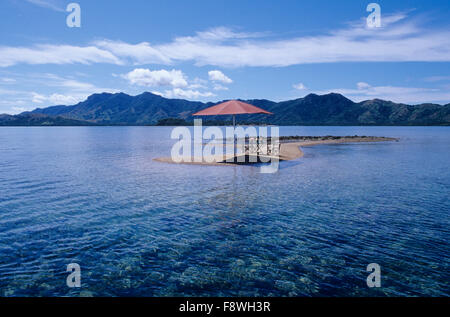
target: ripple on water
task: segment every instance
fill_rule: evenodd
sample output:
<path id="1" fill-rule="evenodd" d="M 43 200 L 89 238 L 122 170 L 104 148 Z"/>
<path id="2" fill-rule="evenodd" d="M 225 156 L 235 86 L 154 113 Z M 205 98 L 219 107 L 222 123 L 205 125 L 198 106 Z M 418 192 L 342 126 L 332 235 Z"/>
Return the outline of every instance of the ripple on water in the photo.
<path id="1" fill-rule="evenodd" d="M 177 166 L 153 162 L 152 158 L 166 156 L 171 147 L 170 128 L 112 127 L 106 128 L 67 128 L 55 133 L 47 129 L 4 129 L 0 130 L 2 163 L 0 169 L 0 296 L 328 296 L 397 296 L 414 295 L 449 296 L 449 209 L 450 179 L 448 164 L 450 135 L 447 130 L 433 128 L 357 127 L 286 127 L 281 130 L 286 135 L 358 134 L 400 137 L 399 143 L 305 147 L 305 157 L 295 162 L 282 162 L 278 174 L 260 174 L 258 167 Z M 82 289 L 68 289 L 65 284 L 67 263 L 79 263 L 82 268 Z M 382 270 L 382 289 L 369 289 L 366 285 L 366 265 L 373 262 L 380 263 Z M 422 142 L 436 136 L 436 142 Z"/>

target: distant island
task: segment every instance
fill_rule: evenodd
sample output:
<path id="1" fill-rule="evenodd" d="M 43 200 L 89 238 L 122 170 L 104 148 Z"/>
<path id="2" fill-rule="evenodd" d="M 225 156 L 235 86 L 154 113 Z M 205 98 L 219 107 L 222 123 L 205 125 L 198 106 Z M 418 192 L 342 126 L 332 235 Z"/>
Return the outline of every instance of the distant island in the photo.
<path id="1" fill-rule="evenodd" d="M 302 98 L 287 101 L 277 102 L 262 99 L 248 100 L 244 101 L 274 113 L 274 115 L 245 115 L 239 116 L 239 124 L 309 125 L 335 125 L 339 126 L 362 125 L 418 126 L 435 125 L 446 126 L 450 125 L 450 104 L 443 105 L 428 103 L 416 105 L 410 105 L 377 99 L 368 100 L 357 103 L 340 94 L 333 93 L 322 95 L 310 94 Z M 108 125 L 138 126 L 151 125 L 191 125 L 194 118 L 191 114 L 215 104 L 191 101 L 180 99 L 170 99 L 147 92 L 136 96 L 131 96 L 124 93 L 103 93 L 90 95 L 86 100 L 74 105 L 67 106 L 63 105 L 40 108 L 16 115 L 0 114 L 0 126 L 85 126 Z M 205 125 L 223 125 L 231 123 L 229 118 L 223 117 L 204 117 Z"/>

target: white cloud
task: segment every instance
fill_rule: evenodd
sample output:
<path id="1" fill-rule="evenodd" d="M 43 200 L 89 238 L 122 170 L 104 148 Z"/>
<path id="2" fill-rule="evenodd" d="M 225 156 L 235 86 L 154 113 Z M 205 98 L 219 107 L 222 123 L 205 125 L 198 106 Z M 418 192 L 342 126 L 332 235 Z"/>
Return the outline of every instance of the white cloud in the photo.
<path id="1" fill-rule="evenodd" d="M 198 78 L 195 78 L 191 83 L 190 81 L 188 88 L 193 89 L 206 89 L 207 87 L 208 82 L 206 80 Z"/>
<path id="2" fill-rule="evenodd" d="M 152 94 L 158 95 L 162 97 L 164 97 L 164 94 L 162 92 L 156 91 L 151 91 Z"/>
<path id="3" fill-rule="evenodd" d="M 4 82 L 5 83 L 12 83 L 16 82 L 16 80 L 12 78 L 8 78 L 4 77 L 6 78 L 1 78 L 0 81 Z"/>
<path id="4" fill-rule="evenodd" d="M 224 27 L 216 28 L 197 33 L 192 36 L 178 37 L 166 43 L 152 44 L 145 42 L 135 44 L 118 41 L 103 40 L 94 42 L 91 46 L 41 45 L 29 47 L 0 47 L 0 67 L 12 66 L 20 63 L 37 64 L 102 63 L 143 65 L 151 63 L 169 65 L 179 62 L 191 61 L 198 65 L 212 65 L 222 67 L 235 67 L 258 66 L 279 67 L 302 64 L 348 62 L 373 62 L 450 61 L 450 29 L 443 27 L 439 29 L 426 29 L 418 21 L 403 13 L 392 15 L 383 14 L 382 28 L 367 28 L 364 18 L 338 30 L 331 30 L 326 34 L 280 39 L 264 37 L 264 34 L 240 33 Z"/>
<path id="5" fill-rule="evenodd" d="M 356 89 L 337 88 L 316 92 L 319 94 L 324 94 L 332 92 L 341 94 L 357 102 L 372 99 L 380 99 L 387 100 L 399 103 L 415 104 L 432 102 L 444 104 L 450 100 L 450 92 L 448 89 L 432 88 L 411 87 L 393 86 L 372 86 L 366 83 L 359 82 Z"/>
<path id="6" fill-rule="evenodd" d="M 228 29 L 221 28 L 199 33 L 193 36 L 179 37 L 171 42 L 150 46 L 155 52 L 159 52 L 172 63 L 179 61 L 192 61 L 197 65 L 213 65 L 225 67 L 264 66 L 287 66 L 301 64 L 365 61 L 450 61 L 450 31 L 445 28 L 433 30 L 428 30 L 421 27 L 417 20 L 407 19 L 405 13 L 395 15 L 383 15 L 383 28 L 368 29 L 363 19 L 342 29 L 332 31 L 325 35 L 308 36 L 278 40 L 271 40 L 248 34 L 236 33 Z M 130 57 L 134 54 L 132 48 L 142 44 L 128 46 Z M 111 46 L 115 46 L 114 42 L 110 42 Z"/>
<path id="7" fill-rule="evenodd" d="M 363 89 L 367 89 L 371 87 L 370 86 L 368 83 L 362 82 L 358 82 L 357 84 L 357 88 L 361 90 Z"/>
<path id="8" fill-rule="evenodd" d="M 188 86 L 186 78 L 182 71 L 178 70 L 172 70 L 168 71 L 163 69 L 161 70 L 152 71 L 148 69 L 138 68 L 122 76 L 126 79 L 132 84 L 135 85 L 152 87 L 165 86 L 180 87 L 184 87 Z"/>
<path id="9" fill-rule="evenodd" d="M 200 89 L 206 89 L 207 81 L 196 77 L 192 82 L 188 82 L 187 76 L 182 71 L 173 69 L 169 71 L 164 69 L 152 71 L 148 69 L 137 68 L 121 76 L 128 80 L 130 84 L 141 86 L 154 87 L 169 87 L 172 89 L 167 89 L 163 92 L 157 91 L 152 91 L 152 93 L 168 98 L 197 99 L 214 96 L 212 92 L 197 90 Z"/>
<path id="10" fill-rule="evenodd" d="M 75 80 L 69 79 L 70 80 L 65 80 L 61 82 L 61 86 L 64 87 L 66 87 L 76 91 L 84 91 L 97 90 L 98 88 L 94 86 L 95 85 L 89 83 L 81 82 Z"/>
<path id="11" fill-rule="evenodd" d="M 307 89 L 305 85 L 302 83 L 297 83 L 299 84 L 294 84 L 293 87 L 294 88 L 298 90 L 305 90 Z"/>
<path id="12" fill-rule="evenodd" d="M 223 91 L 229 90 L 229 88 L 225 86 L 219 84 L 215 84 L 213 88 L 214 90 L 218 91 L 222 90 Z"/>
<path id="13" fill-rule="evenodd" d="M 17 114 L 27 111 L 33 110 L 34 109 L 30 109 L 25 107 L 21 107 L 13 106 L 12 109 L 13 110 L 12 114 Z"/>
<path id="14" fill-rule="evenodd" d="M 216 82 L 220 82 L 226 84 L 231 84 L 233 81 L 222 72 L 218 70 L 211 70 L 213 71 L 209 71 L 208 74 L 210 80 Z"/>
<path id="15" fill-rule="evenodd" d="M 64 12 L 65 10 L 53 0 L 25 0 L 28 2 L 41 7 L 50 9 L 56 11 L 60 12 Z"/>
<path id="16" fill-rule="evenodd" d="M 69 95 L 58 94 L 56 93 L 49 95 L 44 95 L 32 92 L 32 102 L 40 104 L 47 102 L 53 105 L 69 105 L 77 103 L 79 101 L 76 97 Z"/>
<path id="17" fill-rule="evenodd" d="M 24 47 L 0 47 L 0 67 L 7 67 L 22 63 L 29 64 L 68 64 L 79 63 L 83 64 L 102 63 L 122 64 L 119 58 L 112 53 L 94 46 L 89 46 L 83 47 L 67 45 L 38 45 L 30 48 Z"/>
<path id="18" fill-rule="evenodd" d="M 175 88 L 171 90 L 166 90 L 163 96 L 167 98 L 174 98 L 193 99 L 197 99 L 201 98 L 214 96 L 214 94 L 210 92 L 201 92 L 196 90 L 186 89 L 186 90 L 179 88 Z"/>
<path id="19" fill-rule="evenodd" d="M 0 99 L 0 114 L 6 113 L 9 114 L 16 114 L 20 113 L 24 111 L 28 111 L 34 109 L 34 107 L 30 107 L 30 101 L 23 98 L 18 98 L 16 99 Z"/>
<path id="20" fill-rule="evenodd" d="M 192 38 L 196 39 L 200 39 L 207 40 L 216 41 L 220 42 L 226 40 L 243 39 L 263 37 L 265 33 L 261 33 L 253 32 L 255 33 L 246 32 L 236 32 L 229 28 L 225 27 L 215 27 L 201 32 L 197 32 L 195 37 Z M 184 40 L 188 37 L 180 37 L 176 40 Z"/>
<path id="21" fill-rule="evenodd" d="M 433 76 L 425 78 L 425 81 L 431 82 L 444 81 L 450 81 L 450 76 Z"/>
<path id="22" fill-rule="evenodd" d="M 57 75 L 51 74 L 45 74 L 41 77 L 37 76 L 37 82 L 43 85 L 50 87 L 56 87 L 58 90 L 62 90 L 64 95 L 69 95 L 74 97 L 78 101 L 82 100 L 86 97 L 94 93 L 108 92 L 113 93 L 119 90 L 110 88 L 103 87 L 99 87 L 91 83 L 86 82 L 82 82 L 78 80 L 72 78 L 62 77 Z M 55 90 L 55 88 L 50 89 Z"/>
<path id="23" fill-rule="evenodd" d="M 22 87 L 20 90 L 11 90 L 0 88 L 0 94 L 3 98 L 0 101 L 0 113 L 5 113 L 14 114 L 18 113 L 20 109 L 33 110 L 38 106 L 43 107 L 54 105 L 72 105 L 84 100 L 90 95 L 94 93 L 108 92 L 112 93 L 119 92 L 115 89 L 99 87 L 91 83 L 82 82 L 71 77 L 62 77 L 54 74 L 46 73 L 37 73 L 17 74 L 10 73 L 9 75 L 16 81 L 21 83 Z"/>
<path id="24" fill-rule="evenodd" d="M 0 94 L 3 95 L 19 95 L 23 93 L 23 92 L 19 90 L 15 90 L 5 89 L 0 88 Z"/>
<path id="25" fill-rule="evenodd" d="M 55 104 L 59 104 L 66 105 L 75 104 L 78 100 L 74 97 L 69 95 L 55 94 L 51 94 L 48 98 L 51 103 Z"/>
<path id="26" fill-rule="evenodd" d="M 47 100 L 47 97 L 43 95 L 33 92 L 32 95 L 32 102 L 35 103 L 40 103 L 38 104 L 42 103 Z"/>
<path id="27" fill-rule="evenodd" d="M 164 65 L 172 64 L 172 61 L 170 57 L 166 56 L 156 48 L 153 48 L 148 42 L 144 42 L 137 44 L 131 44 L 120 41 L 115 41 L 104 40 L 100 41 L 96 41 L 95 45 L 113 54 L 119 58 L 129 59 L 131 63 L 136 64 L 166 64 Z"/>

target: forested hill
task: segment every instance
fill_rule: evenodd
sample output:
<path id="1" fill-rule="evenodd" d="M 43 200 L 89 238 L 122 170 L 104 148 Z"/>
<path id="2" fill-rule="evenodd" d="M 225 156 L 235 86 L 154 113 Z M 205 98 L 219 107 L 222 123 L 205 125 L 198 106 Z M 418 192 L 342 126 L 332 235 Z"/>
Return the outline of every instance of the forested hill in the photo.
<path id="1" fill-rule="evenodd" d="M 450 125 L 450 104 L 442 105 L 428 103 L 416 105 L 410 105 L 375 99 L 356 103 L 340 94 L 331 93 L 324 95 L 310 94 L 302 98 L 279 102 L 258 99 L 245 101 L 274 113 L 274 115 L 265 115 L 239 116 L 238 121 L 243 122 L 254 122 L 281 125 Z M 178 119 L 173 122 L 190 122 L 194 119 L 190 114 L 215 104 L 176 99 L 170 99 L 146 92 L 136 96 L 132 96 L 122 93 L 111 94 L 109 93 L 93 94 L 84 101 L 72 106 L 54 106 L 20 114 L 15 116 L 5 115 L 0 115 L 0 125 L 154 125 L 161 121 L 172 122 L 164 119 Z M 204 119 L 216 121 L 229 121 L 228 115 L 220 117 L 205 117 Z"/>

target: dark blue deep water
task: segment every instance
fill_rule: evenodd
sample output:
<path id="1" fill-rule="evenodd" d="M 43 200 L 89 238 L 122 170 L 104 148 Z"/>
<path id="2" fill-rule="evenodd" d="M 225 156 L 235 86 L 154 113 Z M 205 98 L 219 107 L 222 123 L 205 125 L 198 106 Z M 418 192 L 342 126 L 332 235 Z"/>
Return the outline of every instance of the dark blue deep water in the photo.
<path id="1" fill-rule="evenodd" d="M 195 166 L 166 164 L 153 161 L 154 157 L 169 156 L 172 144 L 170 127 L 47 127 L 43 128 L 0 128 L 0 296 L 350 296 L 450 296 L 450 264 L 450 127 L 281 127 L 281 135 L 369 135 L 399 137 L 401 142 L 329 145 L 304 148 L 306 155 L 296 161 L 282 162 L 278 174 L 261 174 L 256 166 Z M 66 287 L 66 265 L 73 262 L 80 264 L 82 288 Z M 381 265 L 381 289 L 368 288 L 366 267 L 370 262 Z"/>

